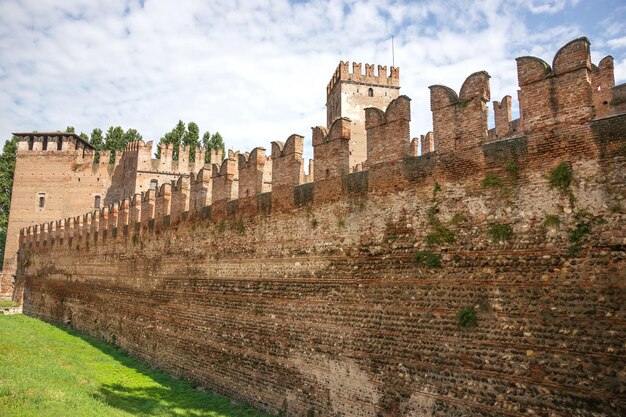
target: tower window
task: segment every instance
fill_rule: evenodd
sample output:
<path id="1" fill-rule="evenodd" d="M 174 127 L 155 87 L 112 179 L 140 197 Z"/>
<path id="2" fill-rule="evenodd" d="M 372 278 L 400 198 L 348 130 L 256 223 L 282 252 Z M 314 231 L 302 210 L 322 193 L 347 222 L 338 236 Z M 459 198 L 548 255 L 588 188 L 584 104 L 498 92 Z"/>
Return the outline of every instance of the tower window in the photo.
<path id="1" fill-rule="evenodd" d="M 157 189 L 158 184 L 158 180 L 154 179 L 153 178 L 150 182 L 150 189 Z"/>
<path id="2" fill-rule="evenodd" d="M 373 97 L 374 95 L 373 89 L 371 88 L 369 88 L 368 91 L 368 95 L 369 97 Z"/>
<path id="3" fill-rule="evenodd" d="M 95 196 L 95 200 L 94 205 L 95 208 L 100 208 L 101 197 L 99 196 Z"/>
<path id="4" fill-rule="evenodd" d="M 45 195 L 44 193 L 40 193 L 38 197 L 38 207 L 40 208 L 44 208 L 45 206 Z"/>

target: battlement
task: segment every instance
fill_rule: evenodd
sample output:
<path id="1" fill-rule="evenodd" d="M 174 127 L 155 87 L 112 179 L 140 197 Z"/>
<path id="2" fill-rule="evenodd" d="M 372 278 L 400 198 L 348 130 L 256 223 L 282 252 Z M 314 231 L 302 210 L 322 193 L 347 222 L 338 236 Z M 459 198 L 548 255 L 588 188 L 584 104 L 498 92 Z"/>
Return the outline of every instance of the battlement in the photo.
<path id="1" fill-rule="evenodd" d="M 478 184 L 487 173 L 500 169 L 507 163 L 516 163 L 520 177 L 545 170 L 559 160 L 581 161 L 608 157 L 621 149 L 616 145 L 625 141 L 626 119 L 622 100 L 626 87 L 614 85 L 612 57 L 605 57 L 597 67 L 590 63 L 588 39 L 580 38 L 565 45 L 554 57 L 553 68 L 534 56 L 517 59 L 521 119 L 512 121 L 512 97 L 508 95 L 493 103 L 495 127 L 488 132 L 487 115 L 491 95 L 488 72 L 479 71 L 467 76 L 458 93 L 447 86 L 430 85 L 433 131 L 411 140 L 409 126 L 411 118 L 410 98 L 402 95 L 394 99 L 385 108 L 369 107 L 365 109 L 365 125 L 367 144 L 367 161 L 353 166 L 350 162 L 350 142 L 353 132 L 352 119 L 339 117 L 328 127 L 317 126 L 312 128 L 313 159 L 308 177 L 304 173 L 304 137 L 294 134 L 285 141 L 271 142 L 271 156 L 267 156 L 265 147 L 257 147 L 248 153 L 229 151 L 227 158 L 221 161 L 221 154 L 214 154 L 220 163 L 199 166 L 186 177 L 161 184 L 158 190 L 145 190 L 81 219 L 69 219 L 61 223 L 34 226 L 21 230 L 22 246 L 44 241 L 44 236 L 64 230 L 65 235 L 78 228 L 100 223 L 100 228 L 126 227 L 132 231 L 161 230 L 186 219 L 200 218 L 218 221 L 228 218 L 288 211 L 309 204 L 319 204 L 364 193 L 384 193 L 406 189 L 416 184 L 448 182 Z M 373 76 L 373 66 L 367 66 L 363 75 L 359 64 L 355 64 L 353 74 L 348 73 L 348 63 L 341 62 L 333 80 L 363 80 Z M 129 145 L 124 155 L 132 153 L 145 155 L 150 143 L 137 142 Z M 172 147 L 163 145 L 160 158 L 171 159 Z M 385 79 L 397 79 L 393 71 Z M 601 139 L 596 132 L 609 132 Z M 421 142 L 421 156 L 417 151 Z"/>
<path id="2" fill-rule="evenodd" d="M 350 82 L 355 83 L 399 88 L 400 84 L 399 73 L 399 68 L 391 66 L 387 73 L 387 66 L 378 65 L 377 71 L 375 74 L 375 65 L 365 63 L 364 73 L 362 63 L 352 62 L 352 71 L 349 70 L 349 62 L 341 61 L 327 86 L 327 95 L 330 95 L 334 87 L 340 82 Z"/>
<path id="3" fill-rule="evenodd" d="M 61 152 L 66 153 L 71 152 L 82 157 L 86 155 L 92 155 L 94 150 L 92 146 L 78 135 L 71 132 L 29 132 L 13 133 L 13 135 L 18 137 L 17 151 L 21 153 L 33 151 L 38 152 Z"/>

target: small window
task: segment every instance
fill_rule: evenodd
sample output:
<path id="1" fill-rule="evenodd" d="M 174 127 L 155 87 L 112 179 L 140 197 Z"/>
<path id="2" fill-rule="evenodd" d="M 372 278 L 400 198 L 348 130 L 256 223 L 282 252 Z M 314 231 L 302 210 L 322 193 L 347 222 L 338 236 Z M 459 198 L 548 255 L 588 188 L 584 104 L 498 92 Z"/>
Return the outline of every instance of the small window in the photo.
<path id="1" fill-rule="evenodd" d="M 158 180 L 154 179 L 153 178 L 150 182 L 150 189 L 157 189 L 158 184 Z"/>
<path id="2" fill-rule="evenodd" d="M 95 200 L 94 204 L 95 208 L 100 208 L 101 197 L 99 196 L 95 196 Z"/>
<path id="3" fill-rule="evenodd" d="M 40 208 L 44 208 L 45 206 L 45 194 L 39 194 L 38 207 Z"/>
<path id="4" fill-rule="evenodd" d="M 373 97 L 374 95 L 373 89 L 371 88 L 369 88 L 368 91 L 368 95 L 369 97 Z"/>

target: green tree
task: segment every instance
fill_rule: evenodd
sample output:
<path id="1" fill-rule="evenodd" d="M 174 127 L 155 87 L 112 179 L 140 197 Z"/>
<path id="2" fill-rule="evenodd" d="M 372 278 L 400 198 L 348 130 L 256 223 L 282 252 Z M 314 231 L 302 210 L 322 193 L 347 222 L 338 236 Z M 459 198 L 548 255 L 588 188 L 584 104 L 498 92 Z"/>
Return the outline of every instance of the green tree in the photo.
<path id="1" fill-rule="evenodd" d="M 123 151 L 125 147 L 124 136 L 124 131 L 122 127 L 118 126 L 114 127 L 112 126 L 108 128 L 108 129 L 105 135 L 105 140 L 104 149 L 111 151 L 110 161 L 108 162 L 113 163 L 115 160 L 116 152 Z"/>
<path id="2" fill-rule="evenodd" d="M 103 145 L 104 141 L 102 130 L 98 128 L 94 128 L 92 132 L 89 140 L 89 144 L 95 149 L 94 162 L 97 163 L 99 162 L 99 151 L 102 150 Z"/>
<path id="3" fill-rule="evenodd" d="M 67 126 L 65 130 L 65 132 L 72 133 L 76 132 L 75 131 L 75 128 L 72 126 Z"/>
<path id="4" fill-rule="evenodd" d="M 130 128 L 124 133 L 123 137 L 125 145 L 125 147 L 128 143 L 136 141 L 142 140 L 142 136 L 136 129 Z"/>
<path id="5" fill-rule="evenodd" d="M 205 163 L 218 163 L 222 161 L 211 161 L 210 156 L 210 151 L 216 149 L 222 149 L 222 155 L 226 154 L 225 153 L 225 145 L 221 135 L 218 131 L 212 135 L 208 131 L 203 134 L 203 144 L 206 150 L 205 159 Z"/>
<path id="6" fill-rule="evenodd" d="M 2 154 L 0 154 L 0 268 L 2 268 L 4 250 L 5 246 L 9 213 L 15 166 L 18 138 L 14 135 L 11 140 L 7 140 L 4 145 Z"/>
<path id="7" fill-rule="evenodd" d="M 190 161 L 195 161 L 195 157 L 196 147 L 200 146 L 199 139 L 199 129 L 198 125 L 194 122 L 189 122 L 187 126 L 187 130 L 184 135 L 183 140 L 183 145 L 189 149 L 189 155 Z"/>
<path id="8" fill-rule="evenodd" d="M 160 140 L 158 145 L 167 144 L 172 145 L 172 156 L 173 160 L 179 160 L 179 147 L 185 143 L 186 139 L 193 142 L 193 132 L 189 132 L 185 123 L 181 120 L 179 120 L 175 127 L 169 132 L 164 135 Z M 197 129 L 197 125 L 193 122 L 189 122 L 193 129 Z M 156 154 L 157 158 L 160 158 L 160 147 L 158 147 Z"/>

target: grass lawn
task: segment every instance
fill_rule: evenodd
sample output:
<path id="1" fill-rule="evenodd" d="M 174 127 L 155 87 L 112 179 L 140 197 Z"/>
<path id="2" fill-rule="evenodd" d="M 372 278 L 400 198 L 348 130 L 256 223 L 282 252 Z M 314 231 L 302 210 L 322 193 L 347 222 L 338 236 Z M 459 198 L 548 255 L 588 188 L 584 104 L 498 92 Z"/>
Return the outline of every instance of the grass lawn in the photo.
<path id="1" fill-rule="evenodd" d="M 175 379 L 160 371 L 155 371 L 145 364 L 110 345 L 95 339 L 81 335 L 23 315 L 0 316 L 0 416 L 40 416 L 53 417 L 82 416 L 161 416 L 262 417 L 266 415 L 212 393 L 197 391 L 191 383 Z"/>
<path id="2" fill-rule="evenodd" d="M 12 301 L 10 301 L 0 300 L 0 308 L 3 307 L 19 307 L 19 304 L 15 303 Z"/>

